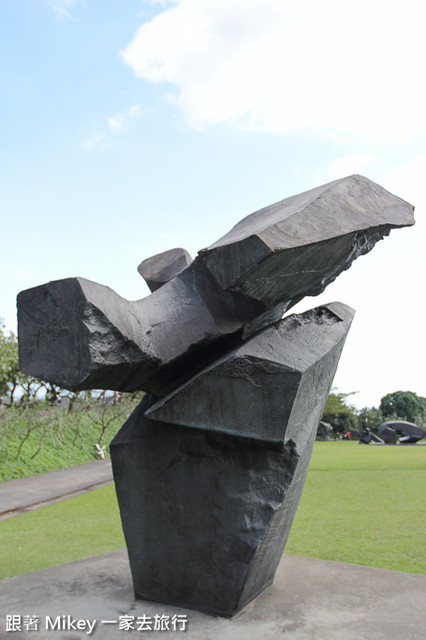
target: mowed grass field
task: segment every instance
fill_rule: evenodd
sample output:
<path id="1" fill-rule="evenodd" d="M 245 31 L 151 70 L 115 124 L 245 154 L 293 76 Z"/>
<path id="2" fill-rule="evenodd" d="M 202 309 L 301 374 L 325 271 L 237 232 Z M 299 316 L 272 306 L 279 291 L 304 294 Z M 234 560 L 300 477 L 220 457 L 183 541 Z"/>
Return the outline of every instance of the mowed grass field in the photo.
<path id="1" fill-rule="evenodd" d="M 407 572 L 426 574 L 426 555 L 424 543 L 426 530 L 426 446 L 370 446 L 344 442 L 316 442 L 314 452 L 302 497 L 285 551 L 287 553 Z"/>
<path id="2" fill-rule="evenodd" d="M 300 504 L 285 551 L 287 553 L 415 573 L 426 573 L 426 554 L 424 548 L 426 525 L 426 446 L 364 446 L 354 442 L 317 442 Z M 112 485 L 0 522 L 0 579 L 33 571 L 122 548 L 125 546 L 114 488 Z"/>

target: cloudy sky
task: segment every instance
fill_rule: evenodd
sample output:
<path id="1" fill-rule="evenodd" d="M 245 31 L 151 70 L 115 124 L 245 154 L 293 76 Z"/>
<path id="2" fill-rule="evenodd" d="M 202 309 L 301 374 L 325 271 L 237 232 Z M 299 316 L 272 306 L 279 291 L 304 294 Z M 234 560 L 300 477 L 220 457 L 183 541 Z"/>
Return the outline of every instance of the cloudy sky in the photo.
<path id="1" fill-rule="evenodd" d="M 184 246 L 192 255 L 225 234 L 241 217 L 276 201 L 354 172 L 363 174 L 416 206 L 416 227 L 396 232 L 359 260 L 318 298 L 304 299 L 298 310 L 339 299 L 358 310 L 334 383 L 341 392 L 359 392 L 351 398 L 360 407 L 377 405 L 385 393 L 408 389 L 426 397 L 424 322 L 425 313 L 426 169 L 425 13 L 419 0 L 358 0 L 350 5 L 336 0 L 129 0 L 120 3 L 101 0 L 0 0 L 0 46 L 2 50 L 0 211 L 1 215 L 0 314 L 9 330 L 16 330 L 15 298 L 18 291 L 58 278 L 82 276 L 109 286 L 128 299 L 142 298 L 149 292 L 135 269 L 142 259 L 171 247 Z"/>

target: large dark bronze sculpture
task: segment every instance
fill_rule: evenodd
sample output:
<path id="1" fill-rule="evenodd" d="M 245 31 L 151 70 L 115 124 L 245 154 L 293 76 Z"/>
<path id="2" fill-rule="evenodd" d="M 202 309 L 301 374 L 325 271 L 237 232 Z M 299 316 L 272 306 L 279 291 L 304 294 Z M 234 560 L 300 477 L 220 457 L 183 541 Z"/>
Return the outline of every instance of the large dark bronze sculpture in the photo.
<path id="1" fill-rule="evenodd" d="M 175 249 L 143 261 L 138 269 L 154 293 L 138 302 L 127 302 L 108 288 L 80 278 L 57 281 L 22 292 L 18 297 L 20 365 L 25 372 L 73 390 L 98 388 L 128 391 L 142 389 L 148 393 L 110 445 L 116 487 L 137 597 L 197 609 L 225 616 L 233 615 L 271 583 L 289 533 L 302 490 L 318 426 L 354 311 L 338 302 L 297 315 L 282 315 L 306 295 L 317 295 L 359 256 L 367 252 L 392 229 L 413 224 L 413 207 L 362 176 L 351 176 L 287 199 L 252 214 L 193 260 L 183 249 Z"/>
<path id="2" fill-rule="evenodd" d="M 399 442 L 399 444 L 415 444 L 426 436 L 426 432 L 415 424 L 401 420 L 395 420 L 382 423 L 377 429 L 377 431 L 386 444 L 395 444 Z M 397 438 L 399 435 L 399 440 Z"/>

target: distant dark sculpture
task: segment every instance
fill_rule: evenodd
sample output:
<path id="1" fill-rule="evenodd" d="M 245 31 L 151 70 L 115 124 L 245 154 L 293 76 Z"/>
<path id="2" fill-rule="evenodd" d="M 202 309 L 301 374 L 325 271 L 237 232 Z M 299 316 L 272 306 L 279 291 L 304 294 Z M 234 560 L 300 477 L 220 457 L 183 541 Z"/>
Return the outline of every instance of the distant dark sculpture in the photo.
<path id="1" fill-rule="evenodd" d="M 395 444 L 398 442 L 401 444 L 415 444 L 426 436 L 426 432 L 422 429 L 413 423 L 400 420 L 388 421 L 380 425 L 377 430 L 379 434 L 387 444 Z"/>
<path id="2" fill-rule="evenodd" d="M 368 427 L 362 431 L 360 436 L 359 443 L 360 444 L 370 444 L 372 440 L 372 435 L 370 430 Z"/>
<path id="3" fill-rule="evenodd" d="M 111 443 L 113 469 L 132 572 L 136 597 L 231 617 L 272 582 L 297 508 L 319 423 L 354 311 L 341 303 L 333 303 L 296 315 L 282 316 L 306 295 L 317 295 L 358 257 L 368 251 L 392 229 L 413 224 L 413 207 L 362 176 L 351 176 L 287 199 L 252 214 L 192 261 L 183 249 L 175 249 L 145 260 L 138 268 L 154 293 L 135 303 L 123 299 L 108 288 L 80 278 L 57 281 L 22 292 L 18 297 L 20 365 L 25 372 L 73 390 L 99 388 L 129 391 L 143 389 L 148 393 Z"/>
<path id="4" fill-rule="evenodd" d="M 326 441 L 332 441 L 332 437 L 331 439 L 330 434 L 332 431 L 332 427 L 330 424 L 323 421 L 320 421 L 318 429 L 318 434 L 320 434 L 323 440 Z"/>
<path id="5" fill-rule="evenodd" d="M 369 427 L 367 427 L 360 433 L 359 440 L 359 444 L 385 444 L 384 440 L 371 431 Z"/>

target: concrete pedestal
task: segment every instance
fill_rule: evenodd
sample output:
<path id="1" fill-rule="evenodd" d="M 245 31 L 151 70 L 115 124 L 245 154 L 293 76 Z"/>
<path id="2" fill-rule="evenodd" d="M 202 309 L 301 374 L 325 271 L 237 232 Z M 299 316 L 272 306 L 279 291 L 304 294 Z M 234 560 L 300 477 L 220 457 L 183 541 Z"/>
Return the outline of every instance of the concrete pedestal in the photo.
<path id="1" fill-rule="evenodd" d="M 90 637 L 105 640 L 125 640 L 129 635 L 133 638 L 180 638 L 184 640 L 306 640 L 418 640 L 424 638 L 424 604 L 426 600 L 426 576 L 395 572 L 334 562 L 285 555 L 278 568 L 274 584 L 232 619 L 217 618 L 197 612 L 144 601 L 135 601 L 126 550 L 112 553 L 1 581 L 0 586 L 0 640 L 43 640 L 47 639 L 80 640 Z M 35 615 L 39 617 L 39 630 L 6 632 L 6 615 Z M 128 631 L 118 628 L 125 615 L 133 617 L 135 629 Z M 97 621 L 90 635 L 87 625 L 78 629 L 77 620 Z M 169 625 L 170 630 L 154 630 L 155 624 Z M 57 628 L 46 630 L 46 616 Z M 145 632 L 136 628 L 145 619 Z M 173 616 L 180 616 L 175 619 L 176 630 L 171 629 Z M 64 622 L 68 629 L 58 629 L 58 616 L 62 627 Z M 186 631 L 177 630 L 184 626 L 185 621 Z"/>

